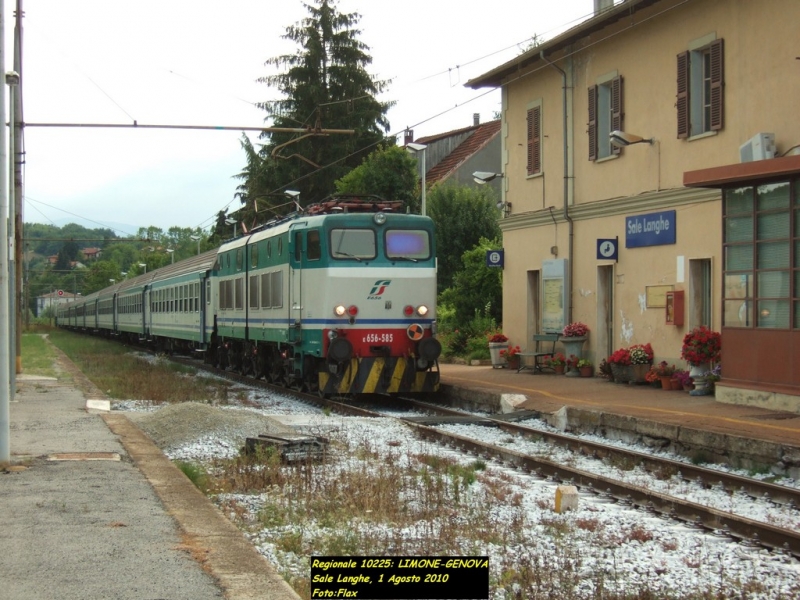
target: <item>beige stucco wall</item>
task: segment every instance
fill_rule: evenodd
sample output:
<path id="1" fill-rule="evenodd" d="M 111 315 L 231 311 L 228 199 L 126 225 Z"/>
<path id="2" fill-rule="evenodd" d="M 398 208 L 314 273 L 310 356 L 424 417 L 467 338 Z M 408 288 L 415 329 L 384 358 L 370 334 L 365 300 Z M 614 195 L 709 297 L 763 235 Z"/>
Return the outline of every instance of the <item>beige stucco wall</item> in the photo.
<path id="1" fill-rule="evenodd" d="M 540 270 L 543 260 L 555 258 L 550 249 L 556 245 L 559 258 L 573 258 L 572 320 L 585 322 L 594 330 L 597 324 L 597 266 L 614 264 L 596 259 L 596 239 L 619 237 L 620 255 L 614 270 L 613 348 L 651 341 L 658 359 L 679 362 L 681 339 L 689 329 L 689 259 L 710 259 L 712 266 L 712 327 L 721 329 L 721 206 L 719 191 L 686 189 L 682 185 L 684 171 L 739 162 L 739 146 L 758 132 L 774 132 L 779 155 L 800 142 L 800 121 L 796 117 L 797 91 L 799 86 L 797 52 L 792 43 L 800 16 L 800 3 L 795 0 L 694 0 L 688 3 L 665 1 L 590 36 L 567 52 L 547 57 L 568 73 L 568 200 L 573 224 L 573 254 L 569 257 L 569 231 L 564 212 L 564 148 L 561 74 L 541 60 L 526 74 L 515 74 L 503 88 L 503 163 L 505 199 L 513 204 L 513 214 L 501 222 L 506 253 L 504 276 L 504 329 L 514 343 L 525 347 L 537 328 L 528 274 Z M 691 41 L 714 36 L 725 40 L 724 128 L 719 132 L 681 141 L 676 136 L 676 54 L 688 49 Z M 588 161 L 587 90 L 599 77 L 615 71 L 624 78 L 624 131 L 656 139 L 656 143 L 630 146 L 619 157 L 595 162 Z M 625 249 L 625 217 L 666 210 L 676 210 L 677 244 Z M 652 285 L 671 285 L 687 294 L 687 321 L 682 329 L 664 324 L 664 310 L 645 307 L 646 288 Z M 542 101 L 543 176 L 526 177 L 526 113 L 532 102 Z M 585 350 L 598 362 L 607 355 L 593 334 Z M 684 275 L 681 280 L 678 262 L 682 262 Z"/>

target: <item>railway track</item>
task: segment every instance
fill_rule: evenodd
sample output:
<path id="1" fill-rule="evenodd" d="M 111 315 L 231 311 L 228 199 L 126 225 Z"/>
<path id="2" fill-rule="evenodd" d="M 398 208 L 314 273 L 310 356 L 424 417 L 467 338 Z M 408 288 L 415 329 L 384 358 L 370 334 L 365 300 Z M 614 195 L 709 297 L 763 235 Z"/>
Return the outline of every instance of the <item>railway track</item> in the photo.
<path id="1" fill-rule="evenodd" d="M 621 503 L 707 530 L 712 533 L 800 558 L 800 532 L 779 527 L 607 477 L 542 458 L 441 429 L 441 425 L 457 423 L 497 428 L 511 435 L 545 440 L 583 456 L 605 459 L 632 461 L 651 473 L 668 473 L 701 487 L 721 486 L 730 493 L 743 492 L 757 502 L 767 502 L 800 512 L 800 490 L 761 481 L 670 459 L 530 427 L 514 421 L 532 417 L 533 413 L 513 413 L 501 416 L 480 416 L 416 400 L 405 400 L 405 407 L 426 413 L 406 416 L 387 413 L 385 403 L 379 398 L 364 398 L 359 406 L 349 399 L 327 399 L 247 377 L 228 371 L 222 372 L 193 360 L 175 359 L 244 385 L 260 387 L 293 396 L 311 405 L 328 409 L 339 414 L 373 417 L 391 417 L 404 422 L 423 438 L 489 460 L 493 460 L 550 481 L 576 486 L 581 494 Z M 383 408 L 366 408 L 371 404 L 383 405 Z"/>

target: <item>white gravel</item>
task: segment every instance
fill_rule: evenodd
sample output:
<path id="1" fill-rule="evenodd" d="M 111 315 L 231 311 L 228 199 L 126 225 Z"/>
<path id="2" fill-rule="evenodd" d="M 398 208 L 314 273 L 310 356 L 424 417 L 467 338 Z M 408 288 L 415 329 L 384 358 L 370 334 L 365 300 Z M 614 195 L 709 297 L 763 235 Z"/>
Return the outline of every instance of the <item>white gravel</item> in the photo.
<path id="1" fill-rule="evenodd" d="M 601 576 L 607 590 L 633 593 L 645 586 L 658 595 L 682 598 L 708 590 L 723 594 L 718 597 L 781 600 L 800 596 L 800 562 L 786 555 L 754 548 L 588 495 L 580 495 L 578 509 L 560 515 L 552 511 L 556 484 L 492 463 L 469 488 L 468 498 L 484 502 L 491 482 L 503 481 L 511 488 L 516 502 L 493 501 L 489 518 L 499 523 L 518 522 L 521 536 L 513 546 L 484 544 L 479 548 L 465 544 L 463 555 L 489 554 L 493 581 L 510 568 L 519 568 L 520 563 L 543 561 L 553 569 L 565 564 L 577 568 L 573 598 L 593 598 L 598 591 L 591 588 Z M 363 447 L 379 452 L 381 459 L 403 464 L 420 454 L 448 456 L 466 465 L 475 459 L 416 438 L 409 429 L 388 418 L 369 419 L 328 415 L 289 398 L 260 391 L 250 393 L 249 408 L 216 408 L 200 404 L 168 406 L 151 413 L 134 403 L 117 405 L 139 411 L 130 415 L 174 459 L 202 462 L 235 454 L 247 437 L 288 426 L 302 432 L 329 437 L 351 449 Z M 493 428 L 448 425 L 449 430 L 528 453 L 541 453 L 554 460 L 731 512 L 745 512 L 749 517 L 800 530 L 799 513 L 717 489 L 701 490 L 681 481 L 659 481 L 642 470 L 620 471 L 597 461 L 510 436 Z M 283 572 L 308 578 L 308 557 L 278 550 L 273 540 L 293 529 L 306 540 L 326 533 L 325 526 L 307 522 L 268 529 L 253 529 L 258 512 L 270 498 L 266 495 L 219 494 L 215 499 L 222 508 L 238 507 L 231 517 L 246 530 L 259 550 Z M 360 460 L 344 453 L 336 456 L 326 468 L 341 469 L 358 468 Z M 349 525 L 356 533 L 390 529 L 390 525 L 363 520 Z M 418 530 L 379 532 L 412 539 L 437 526 L 420 522 Z M 493 599 L 532 597 L 528 590 L 510 589 L 508 593 L 493 586 Z M 568 527 L 569 535 L 561 537 L 553 533 L 559 522 Z"/>

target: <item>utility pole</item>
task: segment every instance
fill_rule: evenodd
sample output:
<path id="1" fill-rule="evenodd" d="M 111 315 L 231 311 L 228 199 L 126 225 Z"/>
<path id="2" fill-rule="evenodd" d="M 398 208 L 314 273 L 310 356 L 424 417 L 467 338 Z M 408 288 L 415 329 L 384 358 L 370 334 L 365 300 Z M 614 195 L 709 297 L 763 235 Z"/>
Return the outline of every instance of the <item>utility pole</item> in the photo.
<path id="1" fill-rule="evenodd" d="M 3 242 L 0 246 L 0 462 L 10 462 L 10 350 L 13 342 L 9 337 L 10 316 L 9 311 L 9 245 L 11 241 L 8 237 L 8 180 L 6 137 L 6 101 L 5 88 L 0 95 L 0 236 Z M 0 4 L 0 69 L 4 73 L 5 57 L 4 7 Z"/>
<path id="2" fill-rule="evenodd" d="M 24 301 L 23 286 L 23 202 L 22 169 L 23 158 L 22 147 L 23 130 L 22 91 L 22 0 L 16 0 L 14 43 L 14 71 L 18 76 L 17 84 L 10 87 L 10 94 L 14 96 L 11 104 L 13 111 L 9 119 L 11 130 L 13 134 L 13 147 L 10 151 L 13 168 L 15 235 L 14 253 L 15 267 L 14 303 L 16 310 L 16 321 L 15 334 L 16 352 L 15 371 L 17 375 L 22 373 L 21 341 L 22 337 L 23 314 L 27 314 L 27 305 Z"/>

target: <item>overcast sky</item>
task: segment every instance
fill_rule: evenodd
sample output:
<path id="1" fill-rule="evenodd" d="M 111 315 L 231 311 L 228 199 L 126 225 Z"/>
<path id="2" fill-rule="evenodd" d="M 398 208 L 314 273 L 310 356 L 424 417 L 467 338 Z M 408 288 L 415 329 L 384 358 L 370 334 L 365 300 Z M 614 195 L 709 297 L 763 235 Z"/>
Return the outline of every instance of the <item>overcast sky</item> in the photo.
<path id="1" fill-rule="evenodd" d="M 121 235 L 134 234 L 139 226 L 209 228 L 218 210 L 241 206 L 233 197 L 237 181 L 232 177 L 245 166 L 239 131 L 208 131 L 34 127 L 35 123 L 80 123 L 153 124 L 254 127 L 264 126 L 264 113 L 252 103 L 280 96 L 256 79 L 274 72 L 263 64 L 269 58 L 298 49 L 282 37 L 286 28 L 308 15 L 300 0 L 23 0 L 23 98 L 25 130 L 25 221 L 61 224 L 71 221 L 92 227 L 111 226 Z M 370 47 L 372 76 L 393 81 L 383 99 L 398 103 L 388 114 L 392 134 L 401 135 L 406 126 L 413 128 L 416 138 L 470 126 L 475 112 L 486 122 L 500 109 L 500 91 L 470 90 L 462 84 L 518 55 L 535 34 L 547 40 L 591 14 L 594 0 L 458 0 L 339 0 L 339 12 L 360 12 L 361 40 Z M 5 69 L 11 71 L 14 1 L 5 0 Z"/>

